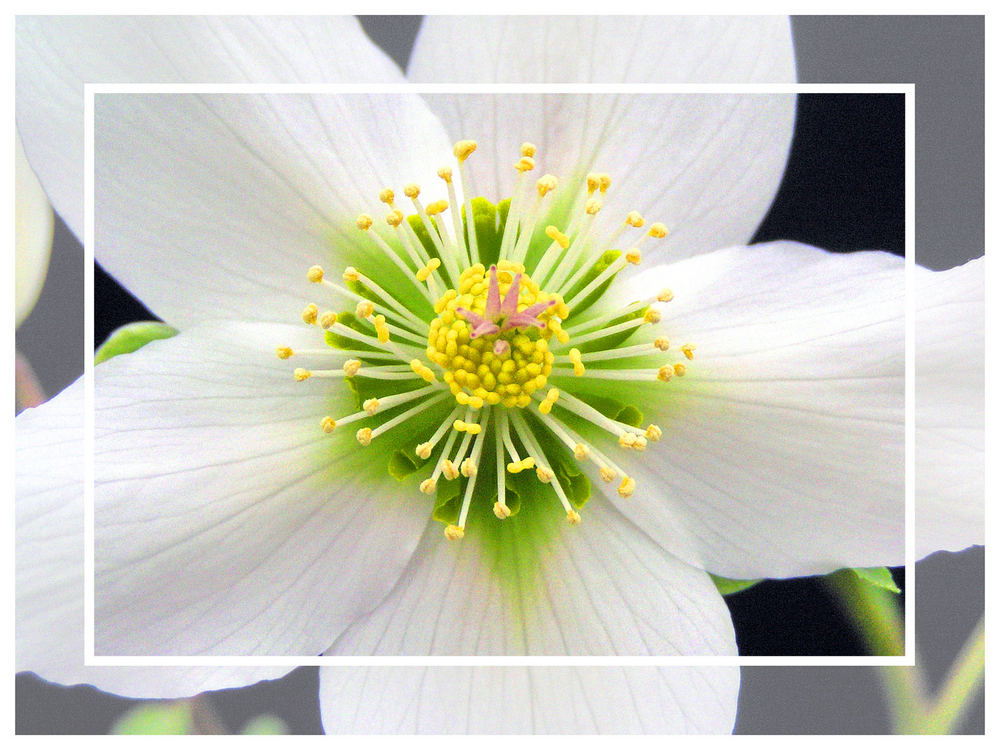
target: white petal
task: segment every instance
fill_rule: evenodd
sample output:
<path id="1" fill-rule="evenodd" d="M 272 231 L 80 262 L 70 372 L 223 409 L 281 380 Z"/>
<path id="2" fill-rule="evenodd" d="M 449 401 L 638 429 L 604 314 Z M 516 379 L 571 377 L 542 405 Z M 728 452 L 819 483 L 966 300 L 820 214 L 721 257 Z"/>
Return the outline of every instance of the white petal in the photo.
<path id="1" fill-rule="evenodd" d="M 16 191 L 15 196 L 15 300 L 16 325 L 20 325 L 33 308 L 44 282 L 48 266 L 53 234 L 53 213 L 46 196 L 26 159 L 20 137 L 16 137 L 15 150 Z"/>
<path id="2" fill-rule="evenodd" d="M 920 274 L 917 294 L 916 345 L 916 453 L 917 559 L 939 550 L 959 550 L 974 544 L 984 544 L 984 384 L 984 260 L 978 259 L 958 268 L 943 272 Z"/>
<path id="3" fill-rule="evenodd" d="M 560 506 L 534 503 L 504 521 L 498 521 L 487 508 L 474 508 L 463 540 L 451 543 L 443 537 L 441 524 L 431 521 L 409 567 L 391 594 L 378 608 L 339 638 L 331 650 L 331 654 L 654 654 L 734 654 L 736 647 L 728 610 L 708 576 L 668 555 L 642 532 L 599 499 L 584 507 L 582 524 L 570 527 Z"/>
<path id="4" fill-rule="evenodd" d="M 398 734 L 443 733 L 492 734 L 631 734 L 730 733 L 735 721 L 739 683 L 739 668 L 492 667 L 370 668 L 369 669 L 331 668 L 320 669 L 320 704 L 325 733 L 394 733 Z"/>
<path id="5" fill-rule="evenodd" d="M 378 202 L 378 192 L 388 184 L 400 189 L 404 179 L 437 188 L 436 167 L 450 157 L 449 145 L 437 121 L 419 97 L 400 95 L 278 95 L 269 96 L 205 95 L 109 96 L 97 106 L 97 260 L 149 307 L 177 328 L 208 318 L 254 319 L 281 322 L 294 320 L 302 304 L 305 270 L 317 262 L 338 276 L 349 263 L 370 269 L 361 259 L 375 245 L 354 225 L 359 212 L 369 211 L 381 217 L 388 209 Z"/>
<path id="6" fill-rule="evenodd" d="M 135 697 L 168 698 L 193 695 L 206 690 L 235 687 L 282 675 L 290 668 L 278 667 L 242 668 L 130 668 L 84 667 L 84 621 L 83 598 L 84 583 L 83 428 L 82 380 L 37 409 L 29 409 L 17 419 L 16 490 L 16 671 L 32 670 L 44 678 L 65 684 L 88 683 L 107 691 Z"/>
<path id="7" fill-rule="evenodd" d="M 900 564 L 903 553 L 904 278 L 902 258 L 875 252 L 836 255 L 793 243 L 775 243 L 747 248 L 735 248 L 649 270 L 636 278 L 635 289 L 671 287 L 677 297 L 664 308 L 663 322 L 655 333 L 672 341 L 675 361 L 687 362 L 677 349 L 687 341 L 697 345 L 694 361 L 687 363 L 687 375 L 664 383 L 652 381 L 626 391 L 650 420 L 663 428 L 663 439 L 639 455 L 613 447 L 627 471 L 634 472 L 638 487 L 633 497 L 623 502 L 613 491 L 608 493 L 621 509 L 675 555 L 714 573 L 733 578 L 782 577 L 823 573 L 845 566 Z"/>
<path id="8" fill-rule="evenodd" d="M 768 209 L 783 172 L 793 129 L 795 96 L 571 95 L 427 96 L 453 138 L 478 139 L 482 152 L 468 161 L 476 191 L 495 200 L 511 195 L 519 144 L 526 140 L 537 144 L 539 169 L 566 178 L 594 170 L 610 173 L 614 181 L 602 217 L 616 225 L 628 210 L 636 210 L 671 227 L 668 248 L 675 259 L 748 240 Z M 526 82 L 790 82 L 796 79 L 788 18 L 630 17 L 464 17 L 425 18 L 409 68 L 412 81 Z"/>
<path id="9" fill-rule="evenodd" d="M 334 82 L 353 81 L 394 82 L 403 80 L 397 67 L 368 40 L 352 16 L 297 17 L 95 16 L 18 17 L 16 28 L 17 118 L 29 156 L 59 213 L 81 237 L 83 204 L 83 84 L 87 82 L 121 83 L 218 82 Z"/>
<path id="10" fill-rule="evenodd" d="M 290 363 L 274 358 L 274 344 L 318 343 L 319 331 L 258 324 L 229 324 L 193 329 L 97 367 L 95 614 L 98 655 L 320 654 L 346 626 L 380 602 L 404 568 L 426 522 L 428 511 L 385 470 L 393 442 L 360 449 L 349 427 L 325 436 L 318 423 L 325 414 L 339 417 L 357 410 L 345 384 L 325 379 L 294 383 Z M 47 454 L 32 463 L 41 476 L 59 454 Z"/>

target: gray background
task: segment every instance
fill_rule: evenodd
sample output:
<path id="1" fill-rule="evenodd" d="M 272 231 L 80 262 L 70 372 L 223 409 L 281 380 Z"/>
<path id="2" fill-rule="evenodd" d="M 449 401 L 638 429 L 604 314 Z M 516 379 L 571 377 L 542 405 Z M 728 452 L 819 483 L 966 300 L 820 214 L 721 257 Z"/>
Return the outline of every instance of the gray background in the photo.
<path id="1" fill-rule="evenodd" d="M 792 19 L 797 61 L 801 82 L 916 83 L 916 261 L 931 268 L 945 269 L 984 254 L 984 24 L 983 17 L 835 17 L 811 16 Z M 743 668 L 737 733 L 880 733 L 889 729 L 875 672 L 865 667 L 797 668 Z M 82 373 L 83 251 L 74 237 L 57 221 L 50 271 L 38 305 L 17 333 L 17 345 L 37 369 L 46 390 L 54 395 Z M 983 611 L 984 569 L 982 548 L 954 555 L 938 554 L 921 563 L 916 571 L 917 631 L 921 662 L 933 685 L 940 679 Z M 61 688 L 22 674 L 17 679 L 16 730 L 27 732 L 98 732 L 131 703 L 85 687 Z M 302 731 L 318 731 L 315 669 L 301 669 L 277 683 L 214 695 L 216 704 L 233 729 L 254 714 L 271 711 L 285 715 Z M 404 66 L 419 26 L 419 17 L 364 17 L 363 23 L 372 39 Z M 983 732 L 984 710 L 981 697 L 960 732 Z"/>

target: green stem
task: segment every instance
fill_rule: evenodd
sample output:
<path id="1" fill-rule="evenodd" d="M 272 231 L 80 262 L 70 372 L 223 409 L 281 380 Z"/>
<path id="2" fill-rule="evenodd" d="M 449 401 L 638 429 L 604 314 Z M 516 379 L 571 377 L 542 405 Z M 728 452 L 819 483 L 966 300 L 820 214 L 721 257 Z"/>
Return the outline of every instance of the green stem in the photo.
<path id="1" fill-rule="evenodd" d="M 924 733 L 943 734 L 950 734 L 969 708 L 973 698 L 978 694 L 984 680 L 985 662 L 985 632 L 984 621 L 982 617 L 953 664 L 932 708 L 924 721 Z"/>

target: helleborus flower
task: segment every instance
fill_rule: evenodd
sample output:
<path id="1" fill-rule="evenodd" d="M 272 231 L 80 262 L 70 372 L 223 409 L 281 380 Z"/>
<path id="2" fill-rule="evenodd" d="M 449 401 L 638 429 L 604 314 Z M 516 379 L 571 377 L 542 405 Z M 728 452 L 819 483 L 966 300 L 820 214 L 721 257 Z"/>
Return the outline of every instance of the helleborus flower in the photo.
<path id="1" fill-rule="evenodd" d="M 728 614 L 706 571 L 736 578 L 800 575 L 900 561 L 902 546 L 902 261 L 876 252 L 837 257 L 793 243 L 703 253 L 746 240 L 769 205 L 786 156 L 795 100 L 780 96 L 596 97 L 238 96 L 130 95 L 97 101 L 98 259 L 181 334 L 100 366 L 97 372 L 97 652 L 120 654 L 510 653 L 731 654 L 736 650 Z M 76 386 L 21 420 L 19 435 L 19 641 L 27 644 L 20 664 L 73 682 L 73 657 L 42 659 L 43 632 L 80 623 L 74 592 L 54 608 L 52 592 L 70 590 L 80 568 L 53 563 L 46 528 L 71 537 L 79 512 L 81 389 Z M 398 80 L 398 74 L 340 18 L 315 22 L 205 22 L 241 65 L 234 66 L 185 21 L 159 21 L 209 74 L 155 55 L 126 74 L 129 79 Z M 471 707 L 484 695 L 517 694 L 525 715 L 575 677 L 576 707 L 606 686 L 615 709 L 636 689 L 664 699 L 674 728 L 732 726 L 736 671 L 419 671 L 391 673 L 442 690 L 454 679 Z M 677 57 L 698 80 L 789 80 L 793 72 L 787 25 L 753 20 L 702 28 L 689 51 L 646 32 L 635 39 L 644 72 L 614 54 L 602 57 L 602 76 L 654 79 Z M 49 95 L 53 78 L 119 80 L 123 74 L 50 61 L 57 34 L 29 23 L 18 65 L 25 124 L 72 122 L 77 91 L 61 111 Z M 71 136 L 38 130 L 39 169 L 61 211 L 79 229 L 79 174 L 57 168 L 80 144 Z M 345 705 L 370 698 L 375 672 L 342 672 L 323 670 L 327 728 L 354 726 Z M 170 671 L 167 688 L 154 685 L 156 670 L 110 672 L 133 693 L 183 692 L 267 675 Z M 256 42 L 262 32 L 305 34 L 266 70 Z M 595 51 L 620 38 L 612 21 L 589 34 Z M 333 30 L 352 53 L 316 57 Z M 389 722 L 396 726 L 437 726 L 418 711 Z M 414 73 L 440 71 L 436 42 Z M 648 720 L 652 699 L 634 710 L 637 726 Z"/>

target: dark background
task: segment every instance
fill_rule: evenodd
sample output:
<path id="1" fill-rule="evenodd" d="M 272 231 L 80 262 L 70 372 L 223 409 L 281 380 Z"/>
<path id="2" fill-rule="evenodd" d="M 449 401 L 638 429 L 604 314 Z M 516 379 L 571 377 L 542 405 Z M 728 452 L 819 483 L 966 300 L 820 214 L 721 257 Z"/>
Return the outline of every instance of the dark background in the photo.
<path id="1" fill-rule="evenodd" d="M 795 134 L 786 173 L 774 203 L 753 240 L 794 239 L 836 251 L 879 249 L 904 253 L 904 103 L 902 95 L 804 95 L 799 98 Z M 982 254 L 982 201 L 982 73 L 983 27 L 981 19 L 943 18 L 856 19 L 812 17 L 796 19 L 794 27 L 800 81 L 880 80 L 918 83 L 917 99 L 935 93 L 929 82 L 922 87 L 912 62 L 895 77 L 875 78 L 868 69 L 831 74 L 830 57 L 840 66 L 858 64 L 856 55 L 843 55 L 845 44 L 871 45 L 870 57 L 898 54 L 905 66 L 907 41 L 925 58 L 940 46 L 951 67 L 958 66 L 972 89 L 972 117 L 955 122 L 968 132 L 948 130 L 948 140 L 922 147 L 919 135 L 934 130 L 934 123 L 922 128 L 918 106 L 918 180 L 943 168 L 939 152 L 961 141 L 967 148 L 961 155 L 979 168 L 978 192 L 967 206 L 961 241 L 950 235 L 947 248 L 922 242 L 921 216 L 941 210 L 939 197 L 922 212 L 918 186 L 918 262 L 942 269 Z M 860 668 L 743 668 L 739 732 L 886 731 L 887 727 L 870 671 Z M 742 655 L 862 654 L 864 650 L 821 579 L 766 582 L 728 599 Z M 131 701 L 111 697 L 87 687 L 61 688 L 24 675 L 17 677 L 17 732 L 104 732 Z M 294 732 L 319 732 L 316 668 L 302 668 L 278 682 L 213 694 L 215 706 L 229 727 L 237 730 L 249 717 L 265 711 L 282 716 Z M 924 581 L 942 580 L 942 589 L 957 593 L 948 576 L 958 574 L 970 596 L 947 607 L 952 616 L 936 629 L 957 631 L 947 648 L 934 648 L 933 673 L 942 673 L 982 610 L 982 551 L 957 556 L 941 555 L 921 565 L 917 632 L 921 634 Z M 18 346 L 28 355 L 50 393 L 58 392 L 83 370 L 64 374 L 67 346 L 32 346 L 36 341 L 51 341 L 52 286 L 48 282 L 38 306 L 18 332 Z M 95 280 L 95 341 L 100 342 L 120 324 L 154 317 L 98 267 Z M 412 17 L 378 17 L 363 20 L 371 37 L 404 65 L 420 20 Z M 49 278 L 81 276 L 82 250 L 62 224 L 57 227 Z M 821 673 L 838 678 L 827 685 L 829 701 L 808 702 Z M 982 731 L 981 709 L 964 730 Z M 853 689 L 849 673 L 864 675 Z M 788 689 L 798 681 L 809 689 Z M 901 569 L 895 579 L 905 588 Z M 933 72 L 921 64 L 922 76 Z M 80 328 L 74 346 L 83 338 Z"/>

